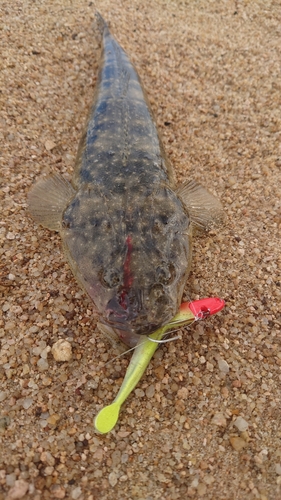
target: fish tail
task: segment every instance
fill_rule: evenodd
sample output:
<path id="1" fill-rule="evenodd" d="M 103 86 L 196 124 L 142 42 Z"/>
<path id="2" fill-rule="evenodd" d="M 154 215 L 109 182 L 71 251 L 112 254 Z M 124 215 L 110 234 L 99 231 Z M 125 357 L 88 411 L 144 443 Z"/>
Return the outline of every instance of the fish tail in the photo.
<path id="1" fill-rule="evenodd" d="M 96 11 L 95 14 L 97 27 L 102 35 L 108 34 L 109 32 L 108 24 L 106 22 L 98 11 Z"/>

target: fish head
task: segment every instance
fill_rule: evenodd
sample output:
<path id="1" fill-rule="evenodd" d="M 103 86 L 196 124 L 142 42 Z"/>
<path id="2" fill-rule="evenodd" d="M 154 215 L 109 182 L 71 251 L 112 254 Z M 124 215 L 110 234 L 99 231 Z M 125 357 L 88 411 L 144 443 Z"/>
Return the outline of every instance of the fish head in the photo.
<path id="1" fill-rule="evenodd" d="M 104 210 L 104 203 L 95 201 L 98 195 L 93 196 L 93 192 L 78 193 L 64 214 L 62 236 L 66 253 L 74 274 L 93 301 L 100 315 L 100 320 L 115 330 L 119 337 L 127 340 L 137 335 L 148 335 L 170 321 L 178 311 L 182 298 L 183 290 L 189 270 L 191 257 L 189 219 L 176 195 L 167 189 L 159 202 L 157 197 L 147 197 L 134 203 L 142 210 L 134 211 L 128 215 L 120 210 L 113 203 Z"/>
<path id="2" fill-rule="evenodd" d="M 182 298 L 184 286 L 190 269 L 191 253 L 191 236 L 189 219 L 176 196 L 172 193 L 170 198 L 166 196 L 165 203 L 157 207 L 156 199 L 148 208 L 148 200 L 144 206 L 143 212 L 150 215 L 146 218 L 134 219 L 134 224 L 126 227 L 127 232 L 124 236 L 123 243 L 124 250 L 123 254 L 122 265 L 118 270 L 108 269 L 104 270 L 104 275 L 118 275 L 120 284 L 113 292 L 104 309 L 104 319 L 122 337 L 126 332 L 135 335 L 148 335 L 169 322 L 178 311 Z"/>

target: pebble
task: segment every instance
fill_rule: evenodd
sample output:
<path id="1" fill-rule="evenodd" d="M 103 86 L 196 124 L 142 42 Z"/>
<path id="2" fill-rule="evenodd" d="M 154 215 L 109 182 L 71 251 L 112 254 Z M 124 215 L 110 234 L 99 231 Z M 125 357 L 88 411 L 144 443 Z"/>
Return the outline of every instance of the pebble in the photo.
<path id="1" fill-rule="evenodd" d="M 117 483 L 118 479 L 116 473 L 113 471 L 109 474 L 108 479 L 110 486 L 114 487 Z"/>
<path id="2" fill-rule="evenodd" d="M 204 496 L 206 494 L 207 488 L 206 484 L 202 483 L 199 483 L 197 489 L 198 496 Z"/>
<path id="3" fill-rule="evenodd" d="M 281 475 L 281 464 L 279 463 L 275 465 L 275 471 L 277 475 Z"/>
<path id="4" fill-rule="evenodd" d="M 51 486 L 50 490 L 52 497 L 50 498 L 56 498 L 61 499 L 65 498 L 66 493 L 65 488 L 58 484 L 55 484 Z"/>
<path id="5" fill-rule="evenodd" d="M 24 398 L 22 405 L 24 409 L 27 409 L 31 407 L 34 401 L 32 398 L 26 398 L 25 400 Z"/>
<path id="6" fill-rule="evenodd" d="M 56 426 L 60 419 L 60 416 L 57 414 L 53 414 L 47 418 L 47 424 L 53 427 L 54 426 Z"/>
<path id="7" fill-rule="evenodd" d="M 40 358 L 37 363 L 38 368 L 40 372 L 48 370 L 49 366 L 49 364 L 47 360 L 42 358 Z"/>
<path id="8" fill-rule="evenodd" d="M 155 385 L 151 384 L 152 385 L 149 385 L 146 389 L 145 393 L 147 398 L 152 398 L 154 396 L 155 392 Z"/>
<path id="9" fill-rule="evenodd" d="M 55 360 L 60 362 L 63 361 L 70 361 L 72 357 L 72 348 L 70 342 L 66 341 L 67 340 L 60 339 L 53 345 L 51 351 L 53 356 Z"/>
<path id="10" fill-rule="evenodd" d="M 218 366 L 220 371 L 223 373 L 227 374 L 229 371 L 229 366 L 227 362 L 223 359 L 219 359 L 218 362 Z"/>
<path id="11" fill-rule="evenodd" d="M 14 486 L 10 489 L 6 498 L 6 500 L 14 500 L 23 498 L 27 492 L 29 487 L 29 485 L 25 480 L 21 479 L 17 480 L 16 479 Z"/>
<path id="12" fill-rule="evenodd" d="M 6 485 L 10 487 L 14 486 L 16 479 L 16 475 L 13 473 L 9 474 L 7 474 L 6 477 Z"/>
<path id="13" fill-rule="evenodd" d="M 240 416 L 238 416 L 234 423 L 234 426 L 241 432 L 243 432 L 247 430 L 248 428 L 248 423 L 245 419 Z"/>
<path id="14" fill-rule="evenodd" d="M 40 460 L 44 463 L 45 463 L 50 466 L 54 466 L 55 464 L 55 459 L 49 451 L 43 451 L 40 456 Z"/>
<path id="15" fill-rule="evenodd" d="M 71 498 L 74 500 L 78 500 L 80 497 L 82 493 L 82 490 L 79 486 L 77 487 L 73 490 L 72 490 L 71 494 Z"/>
<path id="16" fill-rule="evenodd" d="M 227 423 L 226 419 L 223 413 L 216 413 L 211 420 L 212 424 L 219 426 L 226 427 Z"/>
<path id="17" fill-rule="evenodd" d="M 54 471 L 54 467 L 52 466 L 46 466 L 44 470 L 44 475 L 46 476 L 50 476 L 52 475 Z"/>
<path id="18" fill-rule="evenodd" d="M 7 239 L 11 240 L 15 239 L 15 237 L 14 233 L 10 232 L 8 232 L 6 236 Z"/>
<path id="19" fill-rule="evenodd" d="M 46 140 L 44 145 L 47 151 L 50 151 L 56 147 L 56 144 L 51 140 Z"/>
<path id="20" fill-rule="evenodd" d="M 0 402 L 2 402 L 7 398 L 8 394 L 6 391 L 0 391 Z"/>
<path id="21" fill-rule="evenodd" d="M 233 436 L 235 437 L 230 437 L 230 441 L 231 445 L 235 451 L 240 451 L 246 446 L 246 442 L 240 437 L 239 437 Z"/>
<path id="22" fill-rule="evenodd" d="M 10 423 L 10 418 L 7 416 L 1 416 L 0 414 L 0 433 L 2 433 L 6 430 Z"/>

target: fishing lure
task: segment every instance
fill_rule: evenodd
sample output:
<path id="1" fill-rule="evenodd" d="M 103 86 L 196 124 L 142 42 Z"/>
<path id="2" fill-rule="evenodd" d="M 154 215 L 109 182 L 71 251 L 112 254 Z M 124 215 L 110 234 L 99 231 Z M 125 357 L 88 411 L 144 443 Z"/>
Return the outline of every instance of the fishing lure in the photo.
<path id="1" fill-rule="evenodd" d="M 147 337 L 140 339 L 135 349 L 122 384 L 117 395 L 112 404 L 101 409 L 94 421 L 95 428 L 99 433 L 104 434 L 110 432 L 117 423 L 120 411 L 122 405 L 136 386 L 143 374 L 159 344 L 163 338 L 165 334 L 175 326 L 179 327 L 188 325 L 195 321 L 201 320 L 222 310 L 225 304 L 224 300 L 217 298 L 207 298 L 187 303 L 182 303 L 179 311 L 169 323 L 155 331 L 155 332 Z"/>

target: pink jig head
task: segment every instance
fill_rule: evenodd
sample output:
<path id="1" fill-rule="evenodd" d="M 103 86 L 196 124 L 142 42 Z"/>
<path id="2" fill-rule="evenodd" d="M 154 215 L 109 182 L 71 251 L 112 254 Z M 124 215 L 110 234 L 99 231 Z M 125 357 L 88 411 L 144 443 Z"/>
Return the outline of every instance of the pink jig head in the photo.
<path id="1" fill-rule="evenodd" d="M 174 325 L 183 326 L 189 324 L 194 321 L 196 321 L 204 319 L 219 312 L 224 308 L 225 304 L 224 300 L 215 297 L 213 298 L 207 298 L 194 301 L 190 302 L 183 302 L 180 307 L 179 311 L 170 323 L 171 326 L 176 326 Z"/>

